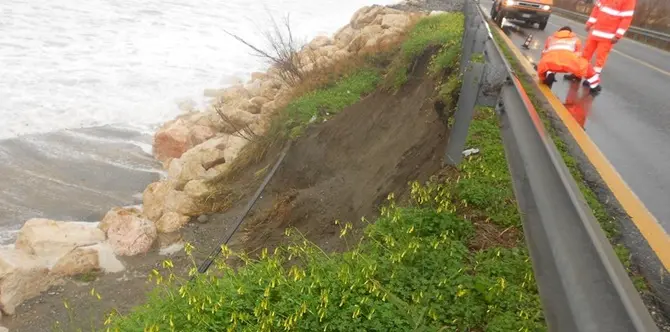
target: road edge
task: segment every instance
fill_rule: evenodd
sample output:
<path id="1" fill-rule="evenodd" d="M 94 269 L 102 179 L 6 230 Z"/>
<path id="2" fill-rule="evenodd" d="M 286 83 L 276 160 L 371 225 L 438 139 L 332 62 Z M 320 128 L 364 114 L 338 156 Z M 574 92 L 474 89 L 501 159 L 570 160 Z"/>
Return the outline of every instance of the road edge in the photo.
<path id="1" fill-rule="evenodd" d="M 557 135 L 566 145 L 569 154 L 576 160 L 578 168 L 586 185 L 596 196 L 605 209 L 608 215 L 616 220 L 621 235 L 619 241 L 632 252 L 631 257 L 633 268 L 643 276 L 653 295 L 640 292 L 653 316 L 660 314 L 664 316 L 666 321 L 670 320 L 670 280 L 667 265 L 670 260 L 670 248 L 657 243 L 657 247 L 668 248 L 659 257 L 647 240 L 627 209 L 622 204 L 601 174 L 597 167 L 585 153 L 583 148 L 573 134 L 570 129 L 574 130 L 579 127 L 575 120 L 547 87 L 542 88 L 535 78 L 535 71 L 530 62 L 520 54 L 512 42 L 496 25 L 496 31 L 505 43 L 503 47 L 511 51 L 522 70 L 515 73 L 520 78 L 531 83 L 534 94 L 545 110 L 552 110 L 545 113 Z M 606 162 L 610 164 L 585 133 L 579 139 L 589 141 L 587 145 L 592 145 Z M 653 312 L 654 308 L 659 310 L 658 314 Z M 616 190 L 623 190 L 620 186 Z M 645 211 L 650 214 L 642 204 Z"/>

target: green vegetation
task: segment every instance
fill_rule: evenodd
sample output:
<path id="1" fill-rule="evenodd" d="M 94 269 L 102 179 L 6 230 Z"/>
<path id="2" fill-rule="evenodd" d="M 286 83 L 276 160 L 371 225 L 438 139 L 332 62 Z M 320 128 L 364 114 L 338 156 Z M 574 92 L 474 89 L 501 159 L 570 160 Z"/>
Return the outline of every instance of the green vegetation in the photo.
<path id="1" fill-rule="evenodd" d="M 411 73 L 413 66 L 420 56 L 424 54 L 426 50 L 434 47 L 439 49 L 439 51 L 432 61 L 430 71 L 434 74 L 442 73 L 445 69 L 452 68 L 452 65 L 457 61 L 461 51 L 460 42 L 463 31 L 464 19 L 462 14 L 458 13 L 450 13 L 448 14 L 431 16 L 423 19 L 418 22 L 409 33 L 406 41 L 401 46 L 400 54 L 396 57 L 391 65 L 386 78 L 385 87 L 391 90 L 396 91 L 407 82 L 409 73 Z"/>
<path id="2" fill-rule="evenodd" d="M 360 100 L 361 97 L 370 93 L 375 90 L 380 79 L 380 71 L 372 68 L 364 68 L 344 77 L 331 86 L 324 89 L 313 91 L 302 96 L 288 105 L 285 110 L 288 118 L 286 124 L 286 128 L 290 133 L 290 137 L 297 137 L 308 124 L 315 121 L 337 113 L 346 107 L 351 105 Z"/>
<path id="3" fill-rule="evenodd" d="M 492 30 L 494 38 L 502 50 L 505 57 L 512 67 L 533 105 L 538 112 L 543 122 L 544 126 L 548 131 L 571 174 L 576 181 L 579 188 L 585 199 L 609 240 L 615 251 L 618 257 L 630 275 L 636 288 L 641 292 L 647 292 L 648 288 L 643 277 L 633 270 L 630 251 L 620 242 L 620 234 L 616 220 L 608 214 L 605 208 L 598 198 L 596 194 L 587 184 L 575 158 L 570 153 L 567 144 L 559 135 L 556 129 L 549 118 L 549 110 L 545 109 L 540 98 L 536 93 L 536 89 L 534 81 L 529 75 L 527 75 L 518 60 L 509 49 L 497 30 Z"/>
<path id="4" fill-rule="evenodd" d="M 412 201 L 404 208 L 395 204 L 392 194 L 376 223 L 369 225 L 361 241 L 351 251 L 328 255 L 295 231 L 287 231 L 291 244 L 281 247 L 271 254 L 266 251 L 256 260 L 223 248 L 224 258 L 237 257 L 247 264 L 236 271 L 220 260 L 210 275 L 198 276 L 193 283 L 178 285 L 179 279 L 171 273 L 171 262 L 165 262 L 166 274 L 154 270 L 153 278 L 159 285 L 146 304 L 127 316 L 111 316 L 106 323 L 109 331 L 348 331 L 546 331 L 528 254 L 518 236 L 499 241 L 502 232 L 520 234 L 520 225 L 495 115 L 491 109 L 480 110 L 472 125 L 467 145 L 479 147 L 480 154 L 467 159 L 459 169 L 453 169 L 423 185 L 412 183 Z M 346 236 L 351 224 L 341 225 L 341 236 Z M 495 231 L 483 233 L 482 228 Z"/>

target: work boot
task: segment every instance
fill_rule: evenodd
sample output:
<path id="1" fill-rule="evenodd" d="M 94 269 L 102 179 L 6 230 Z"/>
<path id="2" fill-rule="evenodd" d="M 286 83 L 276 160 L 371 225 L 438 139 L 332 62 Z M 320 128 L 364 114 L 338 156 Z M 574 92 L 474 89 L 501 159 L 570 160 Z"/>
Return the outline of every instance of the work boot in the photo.
<path id="1" fill-rule="evenodd" d="M 567 74 L 563 76 L 564 80 L 569 80 L 577 82 L 582 80 L 580 79 L 582 78 L 575 76 L 577 75 L 571 74 Z"/>
<path id="2" fill-rule="evenodd" d="M 599 85 L 594 88 L 590 88 L 590 91 L 589 91 L 592 96 L 596 96 L 601 92 L 602 88 L 600 85 Z"/>
<path id="3" fill-rule="evenodd" d="M 546 75 L 544 81 L 543 79 L 543 83 L 550 87 L 550 89 L 555 81 L 556 83 L 555 74 L 556 73 L 551 73 Z"/>
<path id="4" fill-rule="evenodd" d="M 590 83 L 586 80 L 585 79 L 582 83 L 583 86 L 586 87 L 590 87 Z"/>

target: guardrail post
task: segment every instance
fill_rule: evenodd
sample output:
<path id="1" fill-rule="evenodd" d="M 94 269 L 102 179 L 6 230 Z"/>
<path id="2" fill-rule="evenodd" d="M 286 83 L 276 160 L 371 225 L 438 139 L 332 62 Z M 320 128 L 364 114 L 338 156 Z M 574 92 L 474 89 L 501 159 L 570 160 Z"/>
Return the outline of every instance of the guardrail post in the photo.
<path id="1" fill-rule="evenodd" d="M 473 116 L 477 100 L 479 95 L 486 66 L 485 64 L 471 62 L 468 67 L 464 76 L 456 111 L 454 117 L 454 124 L 450 132 L 445 162 L 450 165 L 455 165 L 459 164 L 463 157 L 462 153 L 464 149 L 470 124 Z"/>
<path id="2" fill-rule="evenodd" d="M 475 62 L 471 59 L 474 54 L 483 54 L 488 37 L 488 31 L 481 17 L 477 15 L 472 3 L 468 1 L 465 4 L 463 9 L 466 16 L 462 46 L 463 47 L 460 65 L 460 70 L 463 80 L 457 105 L 457 109 L 454 116 L 454 123 L 451 129 L 446 151 L 445 163 L 451 165 L 457 165 L 461 161 L 463 157 L 462 153 L 464 149 L 467 137 L 468 131 L 480 93 L 485 82 L 484 77 L 487 65 L 481 62 Z"/>

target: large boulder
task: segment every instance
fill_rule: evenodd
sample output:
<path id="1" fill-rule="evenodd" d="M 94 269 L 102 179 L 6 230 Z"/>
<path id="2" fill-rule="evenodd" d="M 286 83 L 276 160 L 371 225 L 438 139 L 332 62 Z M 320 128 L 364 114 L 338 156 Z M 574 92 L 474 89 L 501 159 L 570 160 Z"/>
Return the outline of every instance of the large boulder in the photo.
<path id="1" fill-rule="evenodd" d="M 337 31 L 335 35 L 334 36 L 334 43 L 338 48 L 342 49 L 349 45 L 349 44 L 354 38 L 356 34 L 356 30 L 353 29 L 350 25 L 346 25 L 346 26 Z"/>
<path id="2" fill-rule="evenodd" d="M 223 131 L 226 133 L 231 134 L 243 129 L 251 124 L 257 120 L 259 116 L 245 111 L 241 109 L 226 109 L 223 113 L 226 118 L 222 120 L 225 124 Z"/>
<path id="3" fill-rule="evenodd" d="M 149 220 L 137 215 L 126 214 L 111 222 L 108 231 L 107 229 L 108 242 L 115 254 L 125 256 L 133 256 L 139 254 L 148 252 L 151 248 L 157 236 L 156 226 Z"/>
<path id="4" fill-rule="evenodd" d="M 172 158 L 178 158 L 191 147 L 191 133 L 187 122 L 182 119 L 179 119 L 165 123 L 156 133 L 153 139 L 153 154 L 158 160 L 163 162 Z"/>
<path id="5" fill-rule="evenodd" d="M 377 17 L 385 11 L 385 7 L 377 5 L 367 6 L 363 7 L 356 12 L 355 12 L 350 21 L 350 25 L 355 29 L 360 29 L 364 27 L 373 23 Z"/>
<path id="6" fill-rule="evenodd" d="M 329 37 L 325 36 L 317 36 L 308 44 L 308 48 L 312 49 L 313 50 L 317 50 L 325 46 L 331 45 L 334 43 L 333 42 Z"/>
<path id="7" fill-rule="evenodd" d="M 98 226 L 102 231 L 106 233 L 110 227 L 112 225 L 119 222 L 124 222 L 130 218 L 141 217 L 142 213 L 141 211 L 135 208 L 130 208 L 114 207 L 107 212 L 103 219 Z"/>
<path id="8" fill-rule="evenodd" d="M 16 307 L 24 301 L 38 295 L 43 291 L 47 290 L 52 283 L 56 280 L 55 276 L 50 274 L 49 270 L 44 261 L 33 255 L 27 253 L 22 250 L 12 249 L 0 249 L 0 312 L 10 315 L 14 314 Z"/>
<path id="9" fill-rule="evenodd" d="M 250 142 L 243 137 L 232 135 L 229 139 L 224 152 L 224 158 L 230 162 L 236 159 L 239 154 L 244 147 Z"/>
<path id="10" fill-rule="evenodd" d="M 89 272 L 99 270 L 100 266 L 98 251 L 87 246 L 88 247 L 78 247 L 61 257 L 51 269 L 51 273 L 61 276 L 72 276 Z"/>
<path id="11" fill-rule="evenodd" d="M 175 190 L 170 190 L 166 196 L 165 207 L 165 211 L 174 212 L 178 213 L 179 215 L 192 217 L 200 215 L 208 211 L 204 211 L 204 207 L 199 204 L 199 201 L 192 197 L 191 197 L 183 191 Z"/>
<path id="12" fill-rule="evenodd" d="M 227 88 L 223 92 L 219 100 L 224 104 L 229 105 L 236 105 L 242 100 L 248 100 L 251 96 L 249 92 L 242 84 L 238 84 Z"/>
<path id="13" fill-rule="evenodd" d="M 189 222 L 191 218 L 187 216 L 181 215 L 176 212 L 171 211 L 166 213 L 156 222 L 156 226 L 159 233 L 174 233 L 180 229 Z M 158 244 L 162 247 L 163 248 L 162 244 Z"/>
<path id="14" fill-rule="evenodd" d="M 208 140 L 216 135 L 216 133 L 211 127 L 203 125 L 193 125 L 190 130 L 190 145 L 192 146 L 197 145 Z"/>
<path id="15" fill-rule="evenodd" d="M 149 184 L 143 193 L 143 214 L 149 219 L 153 221 L 159 220 L 163 213 L 163 207 L 166 195 L 170 188 L 169 184 L 165 181 L 160 181 Z"/>
<path id="16" fill-rule="evenodd" d="M 391 28 L 404 29 L 409 25 L 411 21 L 409 15 L 403 14 L 389 14 L 383 16 L 381 23 L 381 27 L 385 29 Z"/>
<path id="17" fill-rule="evenodd" d="M 184 191 L 189 197 L 196 198 L 203 198 L 207 196 L 211 193 L 211 187 L 207 184 L 206 180 L 192 180 L 187 183 L 184 187 Z"/>
<path id="18" fill-rule="evenodd" d="M 55 265 L 51 268 L 51 273 L 58 276 L 71 276 L 93 271 L 101 271 L 113 273 L 123 271 L 125 268 L 122 262 L 116 256 L 108 243 L 100 243 L 91 246 L 79 247 L 75 249 L 59 259 Z"/>
<path id="19" fill-rule="evenodd" d="M 32 254 L 44 258 L 46 263 L 50 266 L 63 256 L 75 248 L 99 243 L 105 241 L 105 233 L 97 227 L 97 223 L 55 221 L 47 219 L 31 219 L 26 222 L 21 229 L 15 244 L 15 248 L 28 254 Z"/>
<path id="20" fill-rule="evenodd" d="M 232 136 L 222 135 L 202 143 L 188 151 L 180 159 L 173 159 L 170 164 L 168 170 L 168 181 L 171 187 L 178 190 L 182 190 L 184 185 L 189 181 L 205 177 L 206 171 L 219 165 L 226 163 L 228 159 L 225 154 L 226 149 Z"/>

